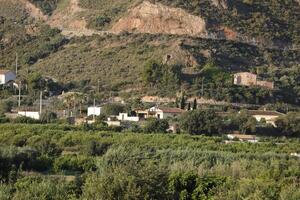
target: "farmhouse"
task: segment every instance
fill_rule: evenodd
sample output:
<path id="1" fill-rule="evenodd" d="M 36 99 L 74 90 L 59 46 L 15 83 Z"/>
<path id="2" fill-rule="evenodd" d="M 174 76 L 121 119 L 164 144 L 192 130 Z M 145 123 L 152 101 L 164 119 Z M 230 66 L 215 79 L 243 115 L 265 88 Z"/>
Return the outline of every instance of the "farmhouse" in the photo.
<path id="1" fill-rule="evenodd" d="M 257 76 L 258 75 L 247 72 L 242 72 L 234 74 L 234 84 L 237 85 L 252 86 L 256 85 Z"/>
<path id="2" fill-rule="evenodd" d="M 15 73 L 11 71 L 7 70 L 0 70 L 0 85 L 3 85 L 8 83 L 12 81 L 15 81 L 16 77 Z"/>
<path id="3" fill-rule="evenodd" d="M 276 124 L 275 123 L 278 117 L 282 116 L 285 114 L 275 111 L 258 110 L 250 110 L 248 111 L 250 115 L 256 119 L 257 121 L 261 121 L 262 119 L 266 120 L 266 123 L 273 125 L 275 128 L 276 126 Z"/>
<path id="4" fill-rule="evenodd" d="M 136 111 L 138 116 L 141 118 L 147 119 L 148 118 L 153 118 L 162 119 L 173 118 L 179 116 L 186 111 L 178 108 L 174 108 L 160 107 L 154 106 L 156 107 L 152 107 L 146 110 L 138 111 Z"/>
<path id="5" fill-rule="evenodd" d="M 234 83 L 235 85 L 250 86 L 258 86 L 270 89 L 274 89 L 274 82 L 259 80 L 257 80 L 257 75 L 252 73 L 246 72 L 242 72 L 234 74 Z"/>

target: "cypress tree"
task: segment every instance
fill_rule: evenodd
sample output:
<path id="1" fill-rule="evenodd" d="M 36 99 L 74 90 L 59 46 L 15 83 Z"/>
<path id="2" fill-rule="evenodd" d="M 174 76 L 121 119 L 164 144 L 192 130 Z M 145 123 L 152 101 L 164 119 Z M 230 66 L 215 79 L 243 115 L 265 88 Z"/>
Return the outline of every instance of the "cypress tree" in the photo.
<path id="1" fill-rule="evenodd" d="M 180 103 L 180 107 L 181 109 L 185 109 L 186 103 L 186 101 L 184 95 L 182 95 Z"/>
<path id="2" fill-rule="evenodd" d="M 193 108 L 192 106 L 193 110 L 195 110 L 197 109 L 197 99 L 195 97 L 193 104 Z"/>

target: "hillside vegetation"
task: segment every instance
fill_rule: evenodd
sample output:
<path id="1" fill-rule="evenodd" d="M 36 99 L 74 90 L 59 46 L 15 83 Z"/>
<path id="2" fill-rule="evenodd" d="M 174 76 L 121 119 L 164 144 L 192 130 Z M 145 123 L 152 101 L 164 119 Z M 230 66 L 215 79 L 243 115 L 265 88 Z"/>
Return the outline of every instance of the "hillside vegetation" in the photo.
<path id="1" fill-rule="evenodd" d="M 169 19 L 172 23 L 177 23 L 178 16 L 187 14 L 204 18 L 208 33 L 204 38 L 167 32 L 163 34 L 159 34 L 152 31 L 151 34 L 140 33 L 140 29 L 124 31 L 119 34 L 110 34 L 114 25 L 126 18 L 143 1 L 126 1 L 114 0 L 110 1 L 94 0 L 55 0 L 51 1 L 39 0 L 29 1 L 51 17 L 45 21 L 37 20 L 26 11 L 24 1 L 11 1 L 5 0 L 0 2 L 0 49 L 0 68 L 14 69 L 16 52 L 19 57 L 19 67 L 24 78 L 33 72 L 38 72 L 44 76 L 51 77 L 65 84 L 71 82 L 75 85 L 75 89 L 82 89 L 86 92 L 91 92 L 99 83 L 104 91 L 114 91 L 118 95 L 135 95 L 131 91 L 137 91 L 137 95 L 152 94 L 167 96 L 175 96 L 178 91 L 184 89 L 188 95 L 199 95 L 201 88 L 201 79 L 207 75 L 203 69 L 212 65 L 218 68 L 217 72 L 222 72 L 212 77 L 207 76 L 205 80 L 204 97 L 235 102 L 258 103 L 284 103 L 299 104 L 299 78 L 297 74 L 299 70 L 300 51 L 297 46 L 299 42 L 299 4 L 293 0 L 280 1 L 274 0 L 265 2 L 257 1 L 191 1 L 178 1 L 158 0 L 149 2 L 161 5 L 163 9 L 173 8 L 172 13 L 181 13 L 177 16 L 170 16 L 159 26 L 165 26 Z M 159 63 L 179 66 L 182 71 L 178 81 L 168 83 L 165 87 L 160 87 L 162 83 L 149 87 L 142 77 L 146 63 L 150 60 L 154 60 Z M 276 90 L 272 91 L 258 88 L 233 87 L 230 75 L 238 71 L 249 71 L 257 73 L 263 79 L 275 81 Z M 90 31 L 99 35 L 68 38 L 63 35 L 70 28 L 74 31 Z M 151 27 L 151 20 L 146 17 L 147 25 Z M 220 77 L 223 72 L 226 76 Z M 104 33 L 99 30 L 109 31 Z"/>

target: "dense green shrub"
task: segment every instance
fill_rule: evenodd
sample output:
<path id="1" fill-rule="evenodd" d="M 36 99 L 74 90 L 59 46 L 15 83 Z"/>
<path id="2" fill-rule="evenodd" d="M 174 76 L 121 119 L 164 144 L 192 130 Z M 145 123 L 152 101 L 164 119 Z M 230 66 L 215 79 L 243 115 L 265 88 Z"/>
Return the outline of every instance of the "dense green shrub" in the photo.
<path id="1" fill-rule="evenodd" d="M 288 135 L 295 136 L 299 137 L 300 135 L 300 115 L 299 113 L 291 112 L 284 116 L 280 117 L 276 122 L 276 124 L 278 128 L 283 134 Z"/>
<path id="2" fill-rule="evenodd" d="M 70 171 L 81 172 L 93 170 L 95 168 L 93 159 L 90 157 L 81 156 L 71 155 L 65 155 L 56 159 L 53 165 L 54 170 L 57 172 L 64 171 Z"/>
<path id="3" fill-rule="evenodd" d="M 57 115 L 56 113 L 47 111 L 47 112 L 42 113 L 41 117 L 40 118 L 41 123 L 51 123 L 55 121 L 56 119 L 57 121 Z"/>
<path id="4" fill-rule="evenodd" d="M 248 133 L 249 134 L 254 133 L 256 132 L 256 128 L 258 124 L 258 123 L 255 118 L 250 115 L 247 110 L 243 110 L 238 113 L 233 113 L 226 117 L 225 118 L 225 128 L 227 128 L 227 130 L 232 131 L 237 130 L 244 134 Z"/>
<path id="5" fill-rule="evenodd" d="M 100 156 L 106 153 L 106 152 L 110 146 L 112 144 L 108 143 L 105 143 L 97 142 L 93 140 L 94 141 L 90 141 L 87 145 L 86 148 L 86 151 L 85 149 L 87 155 L 90 156 Z"/>
<path id="6" fill-rule="evenodd" d="M 59 0 L 30 0 L 30 1 L 42 10 L 44 14 L 51 15 L 54 10 L 56 9 L 58 1 L 61 1 Z"/>
<path id="7" fill-rule="evenodd" d="M 169 128 L 169 124 L 167 120 L 163 119 L 150 119 L 148 120 L 147 121 L 145 125 L 144 124 L 143 131 L 146 133 L 166 133 Z"/>
<path id="8" fill-rule="evenodd" d="M 13 102 L 9 101 L 1 101 L 0 104 L 0 115 L 1 115 L 7 112 L 10 112 L 12 108 L 13 104 Z"/>
<path id="9" fill-rule="evenodd" d="M 117 103 L 113 104 L 107 104 L 103 106 L 102 111 L 101 111 L 104 116 L 119 115 L 119 113 L 123 113 L 126 112 L 126 108 L 125 106 L 121 104 L 116 104 Z"/>
<path id="10" fill-rule="evenodd" d="M 25 177 L 21 179 L 18 180 L 15 184 L 15 188 L 16 190 L 13 196 L 13 199 L 23 200 L 32 199 L 50 200 L 65 199 L 70 199 L 75 197 L 74 191 L 70 190 L 72 189 L 72 183 L 68 183 L 64 180 L 58 178 L 54 179 L 50 179 L 45 177 L 39 176 L 35 176 L 31 177 Z"/>
<path id="11" fill-rule="evenodd" d="M 0 125 L 2 123 L 6 123 L 10 122 L 9 118 L 8 118 L 5 116 L 1 114 L 0 115 Z"/>
<path id="12" fill-rule="evenodd" d="M 190 134 L 209 134 L 211 135 L 220 133 L 222 128 L 222 122 L 220 117 L 216 115 L 213 111 L 207 110 L 194 110 L 196 111 L 191 111 L 184 114 L 183 115 L 180 119 L 180 127 L 185 131 Z"/>
<path id="13" fill-rule="evenodd" d="M 169 196 L 167 188 L 167 178 L 168 176 L 167 171 L 162 168 L 158 168 L 154 165 L 151 164 L 147 165 L 132 163 L 129 162 L 126 166 L 113 166 L 105 168 L 99 173 L 94 173 L 89 175 L 84 186 L 83 193 L 83 197 L 87 199 L 154 199 L 169 199 Z"/>
<path id="14" fill-rule="evenodd" d="M 15 123 L 22 123 L 33 124 L 40 123 L 40 121 L 35 119 L 23 116 L 21 116 L 16 118 L 12 121 Z"/>
<path id="15" fill-rule="evenodd" d="M 195 200 L 198 199 L 210 199 L 214 194 L 214 188 L 219 187 L 223 184 L 225 183 L 225 179 L 222 177 L 207 176 L 201 177 L 200 176 L 192 172 L 178 173 L 175 172 L 170 175 L 169 180 L 169 188 L 172 193 L 173 200 L 174 199 L 182 200 L 187 199 Z"/>

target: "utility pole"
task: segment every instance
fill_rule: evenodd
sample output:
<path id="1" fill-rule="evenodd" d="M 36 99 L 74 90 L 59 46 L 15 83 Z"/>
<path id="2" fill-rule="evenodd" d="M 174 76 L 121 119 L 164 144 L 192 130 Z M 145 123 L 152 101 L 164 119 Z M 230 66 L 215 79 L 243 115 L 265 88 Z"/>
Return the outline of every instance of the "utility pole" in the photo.
<path id="1" fill-rule="evenodd" d="M 20 80 L 19 85 L 19 89 L 18 102 L 18 107 L 20 110 L 21 102 L 21 91 L 22 83 Z"/>
<path id="2" fill-rule="evenodd" d="M 18 77 L 18 53 L 16 53 L 15 66 L 16 77 L 17 75 Z"/>
<path id="3" fill-rule="evenodd" d="M 95 104 L 95 99 L 94 97 L 94 101 L 93 104 L 94 102 L 93 107 L 93 120 L 95 123 L 95 110 L 96 102 Z"/>
<path id="4" fill-rule="evenodd" d="M 204 95 L 204 81 L 205 77 L 203 77 L 202 79 L 202 83 L 201 94 L 203 98 Z"/>
<path id="5" fill-rule="evenodd" d="M 39 112 L 41 113 L 39 113 L 41 117 L 42 111 L 42 102 L 43 104 L 42 100 L 43 92 L 41 90 L 40 95 L 40 108 L 39 109 L 41 110 Z"/>

